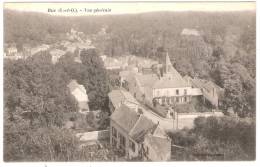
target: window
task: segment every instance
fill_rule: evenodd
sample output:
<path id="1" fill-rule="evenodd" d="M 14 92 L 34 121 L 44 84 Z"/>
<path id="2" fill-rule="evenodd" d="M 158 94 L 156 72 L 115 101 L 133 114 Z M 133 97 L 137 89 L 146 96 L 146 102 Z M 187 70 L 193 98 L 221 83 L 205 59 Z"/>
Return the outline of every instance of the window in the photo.
<path id="1" fill-rule="evenodd" d="M 130 140 L 130 146 L 133 152 L 135 152 L 135 143 Z"/>
<path id="2" fill-rule="evenodd" d="M 161 96 L 160 95 L 160 91 L 158 89 L 157 91 L 157 97 Z"/>
<path id="3" fill-rule="evenodd" d="M 162 104 L 165 104 L 165 97 L 162 97 Z"/>
<path id="4" fill-rule="evenodd" d="M 187 102 L 187 97 L 184 97 L 184 102 Z"/>
<path id="5" fill-rule="evenodd" d="M 176 95 L 179 95 L 179 91 L 180 90 L 176 89 Z"/>
<path id="6" fill-rule="evenodd" d="M 123 148 L 124 150 L 125 146 L 125 137 L 123 135 L 119 134 L 120 144 L 121 148 Z"/>
<path id="7" fill-rule="evenodd" d="M 166 91 L 166 96 L 169 96 L 169 90 Z"/>
<path id="8" fill-rule="evenodd" d="M 187 89 L 184 89 L 184 95 L 187 95 Z"/>
<path id="9" fill-rule="evenodd" d="M 176 102 L 179 102 L 179 97 L 176 97 Z"/>
<path id="10" fill-rule="evenodd" d="M 170 98 L 168 97 L 166 97 L 166 100 L 167 104 L 170 104 Z"/>
<path id="11" fill-rule="evenodd" d="M 147 145 L 146 150 L 146 155 L 149 155 L 149 147 Z"/>
<path id="12" fill-rule="evenodd" d="M 112 138 L 112 145 L 115 146 L 117 145 L 117 143 L 115 139 L 116 138 Z"/>
<path id="13" fill-rule="evenodd" d="M 117 131 L 113 126 L 112 129 L 112 136 L 117 137 Z"/>

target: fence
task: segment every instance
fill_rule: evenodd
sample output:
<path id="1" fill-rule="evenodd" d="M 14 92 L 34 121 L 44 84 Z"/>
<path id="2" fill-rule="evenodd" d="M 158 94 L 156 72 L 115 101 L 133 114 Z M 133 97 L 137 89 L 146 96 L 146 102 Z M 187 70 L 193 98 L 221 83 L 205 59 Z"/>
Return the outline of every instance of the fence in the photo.
<path id="1" fill-rule="evenodd" d="M 86 141 L 101 140 L 108 139 L 109 137 L 109 130 L 102 130 L 100 131 L 94 131 L 90 132 L 78 133 L 77 132 L 76 137 L 78 137 L 80 141 Z"/>

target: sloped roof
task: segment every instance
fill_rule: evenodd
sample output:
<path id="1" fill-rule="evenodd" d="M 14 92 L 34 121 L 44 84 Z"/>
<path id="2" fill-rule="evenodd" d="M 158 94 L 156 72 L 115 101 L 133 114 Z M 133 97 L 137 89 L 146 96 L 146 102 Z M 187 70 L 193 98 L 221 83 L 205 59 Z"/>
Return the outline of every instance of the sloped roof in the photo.
<path id="1" fill-rule="evenodd" d="M 131 102 L 137 104 L 139 104 L 137 100 L 132 96 L 133 95 L 128 92 L 124 90 L 121 90 L 121 92 L 123 95 L 126 101 Z"/>
<path id="2" fill-rule="evenodd" d="M 139 119 L 138 120 L 132 130 L 131 130 L 129 135 L 131 136 L 133 140 L 134 140 L 138 143 L 143 141 L 144 140 L 144 136 L 150 131 L 154 130 L 154 129 L 156 126 L 156 124 L 155 124 L 149 119 L 144 116 L 145 115 L 140 115 Z"/>
<path id="3" fill-rule="evenodd" d="M 69 88 L 71 92 L 78 88 L 79 89 L 84 93 L 86 94 L 86 91 L 84 86 L 79 84 L 78 84 L 76 80 L 71 80 L 71 81 L 68 85 Z"/>
<path id="4" fill-rule="evenodd" d="M 54 49 L 50 51 L 50 54 L 53 56 L 59 57 L 64 55 L 66 52 L 62 50 L 58 49 Z"/>
<path id="5" fill-rule="evenodd" d="M 171 140 L 168 140 L 170 139 L 154 136 L 150 134 L 149 134 L 145 136 L 145 138 L 147 142 L 152 148 L 156 153 L 157 156 L 161 158 L 159 159 L 165 159 L 167 154 L 170 154 L 171 150 Z"/>
<path id="6" fill-rule="evenodd" d="M 147 74 L 145 75 L 136 75 L 135 77 L 138 81 L 142 87 L 147 87 L 145 86 L 152 87 L 155 82 L 159 80 L 158 76 L 155 74 Z"/>
<path id="7" fill-rule="evenodd" d="M 205 88 L 209 90 L 210 89 L 214 88 L 218 91 L 220 91 L 224 89 L 220 87 L 211 81 L 208 81 L 204 86 Z"/>
<path id="8" fill-rule="evenodd" d="M 115 108 L 119 107 L 120 103 L 124 100 L 124 98 L 120 90 L 112 90 L 112 91 L 108 93 L 109 98 Z"/>
<path id="9" fill-rule="evenodd" d="M 207 80 L 194 78 L 193 80 L 192 78 L 192 81 L 195 85 L 196 86 L 200 88 L 204 88 L 208 90 L 209 91 L 214 88 L 216 89 L 217 93 L 219 93 L 224 90 L 224 89 L 219 86 L 211 81 L 209 81 Z"/>
<path id="10" fill-rule="evenodd" d="M 190 86 L 188 84 L 182 77 L 179 73 L 173 66 L 171 62 L 167 51 L 166 57 L 165 64 L 166 71 L 165 72 L 165 73 L 161 79 L 159 80 L 154 84 L 153 88 L 175 88 L 182 87 L 186 87 Z"/>
<path id="11" fill-rule="evenodd" d="M 109 98 L 111 101 L 114 107 L 116 107 L 116 108 L 120 106 L 120 104 L 126 101 L 137 104 L 139 104 L 135 98 L 128 92 L 122 89 L 117 89 L 119 90 L 113 90 L 108 94 Z"/>
<path id="12" fill-rule="evenodd" d="M 158 123 L 154 129 L 153 134 L 152 132 L 153 136 L 165 138 L 166 137 L 167 139 L 168 136 L 165 132 L 159 125 Z"/>
<path id="13" fill-rule="evenodd" d="M 154 88 L 160 89 L 161 88 L 174 88 L 185 87 L 189 87 L 189 84 L 182 78 L 177 75 L 172 74 L 174 75 L 170 77 L 165 76 L 163 77 L 154 84 L 153 87 Z"/>
<path id="14" fill-rule="evenodd" d="M 139 116 L 136 112 L 125 105 L 124 104 L 115 110 L 115 111 L 111 116 L 110 118 L 123 129 L 128 133 L 129 133 L 136 123 L 139 118 Z"/>

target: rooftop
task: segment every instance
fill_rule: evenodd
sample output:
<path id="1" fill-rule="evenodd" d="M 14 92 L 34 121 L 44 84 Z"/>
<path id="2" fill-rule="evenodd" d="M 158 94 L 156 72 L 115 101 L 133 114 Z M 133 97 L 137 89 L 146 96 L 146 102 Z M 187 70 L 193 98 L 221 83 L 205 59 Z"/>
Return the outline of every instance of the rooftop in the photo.
<path id="1" fill-rule="evenodd" d="M 190 29 L 184 28 L 181 33 L 181 35 L 187 35 L 200 36 L 200 33 L 195 29 Z"/>
<path id="2" fill-rule="evenodd" d="M 135 98 L 128 92 L 122 89 L 117 89 L 119 90 L 113 90 L 108 94 L 109 98 L 110 99 L 112 103 L 115 108 L 119 107 L 121 103 L 126 102 L 126 101 L 129 102 L 137 104 L 139 104 Z"/>
<path id="3" fill-rule="evenodd" d="M 134 127 L 136 123 L 139 118 L 139 116 L 136 112 L 125 105 L 124 104 L 115 110 L 115 111 L 111 116 L 110 118 L 123 129 L 128 133 L 130 132 L 133 127 Z"/>

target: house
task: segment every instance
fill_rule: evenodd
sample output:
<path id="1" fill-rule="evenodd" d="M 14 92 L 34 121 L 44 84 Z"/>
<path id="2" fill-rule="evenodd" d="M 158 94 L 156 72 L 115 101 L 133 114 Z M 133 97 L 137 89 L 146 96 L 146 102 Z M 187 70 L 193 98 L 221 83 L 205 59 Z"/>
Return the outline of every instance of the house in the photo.
<path id="1" fill-rule="evenodd" d="M 188 80 L 192 86 L 200 89 L 201 93 L 206 100 L 211 103 L 214 107 L 218 108 L 218 107 L 220 104 L 220 100 L 223 98 L 224 94 L 224 89 L 220 87 L 211 81 L 209 81 L 202 79 L 194 78 L 193 80 L 192 78 Z"/>
<path id="2" fill-rule="evenodd" d="M 31 49 L 30 45 L 26 44 L 24 44 L 23 47 L 23 54 L 24 58 L 30 57 L 31 55 Z"/>
<path id="3" fill-rule="evenodd" d="M 83 85 L 78 84 L 76 80 L 73 80 L 67 85 L 70 91 L 70 92 L 74 97 L 78 103 L 79 112 L 84 112 L 82 113 L 89 112 L 89 108 L 88 103 L 89 101 L 88 96 L 85 89 Z"/>
<path id="4" fill-rule="evenodd" d="M 31 55 L 35 55 L 37 53 L 48 50 L 50 47 L 49 45 L 43 44 L 42 45 L 35 47 L 31 49 Z"/>
<path id="5" fill-rule="evenodd" d="M 133 109 L 137 111 L 138 110 L 138 106 L 139 104 L 137 100 L 128 92 L 122 89 L 118 89 L 120 90 L 113 90 L 108 94 L 109 100 L 109 108 L 111 113 L 112 113 L 123 104 L 124 104 Z"/>
<path id="6" fill-rule="evenodd" d="M 190 29 L 184 28 L 181 33 L 181 35 L 186 36 L 200 36 L 200 33 L 195 29 Z"/>
<path id="7" fill-rule="evenodd" d="M 7 56 L 16 56 L 17 52 L 18 52 L 16 47 L 14 46 L 7 48 L 6 53 Z"/>
<path id="8" fill-rule="evenodd" d="M 105 69 L 110 70 L 116 70 L 121 69 L 121 65 L 122 65 L 120 61 L 119 61 L 115 58 L 110 57 L 106 57 L 103 62 L 105 67 Z"/>
<path id="9" fill-rule="evenodd" d="M 110 144 L 114 147 L 120 150 L 123 156 L 129 159 L 140 158 L 144 160 L 157 161 L 165 161 L 170 159 L 171 151 L 171 141 L 164 131 L 160 128 L 159 124 L 156 124 L 142 114 L 139 113 L 134 110 L 123 104 L 118 108 L 115 111 L 111 116 L 110 123 Z"/>
<path id="10" fill-rule="evenodd" d="M 66 52 L 62 50 L 58 49 L 52 49 L 50 52 L 50 53 L 52 57 L 52 63 L 55 64 L 58 62 L 59 58 L 63 56 L 63 54 L 64 56 Z"/>

